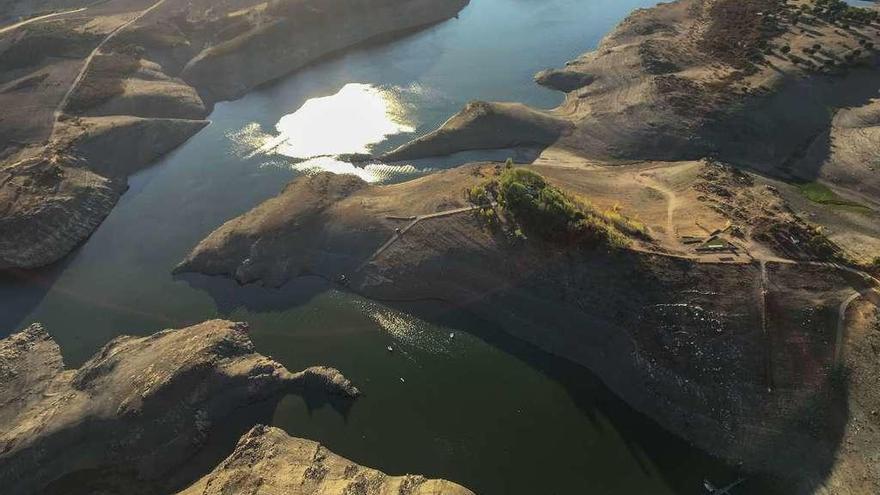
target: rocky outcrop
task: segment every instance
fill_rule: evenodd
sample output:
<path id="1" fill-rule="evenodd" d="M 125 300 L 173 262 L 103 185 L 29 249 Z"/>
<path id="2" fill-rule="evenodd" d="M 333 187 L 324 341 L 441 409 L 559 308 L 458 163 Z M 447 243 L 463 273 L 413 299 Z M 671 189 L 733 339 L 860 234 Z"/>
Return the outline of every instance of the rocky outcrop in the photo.
<path id="1" fill-rule="evenodd" d="M 336 370 L 319 367 L 292 374 L 280 364 L 256 353 L 247 333 L 247 325 L 217 320 L 178 330 L 166 330 L 145 338 L 118 337 L 77 370 L 64 370 L 58 347 L 38 324 L 0 342 L 0 480 L 6 493 L 33 493 L 55 479 L 84 470 L 133 472 L 136 479 L 159 482 L 196 454 L 217 425 L 243 406 L 292 390 L 336 394 L 351 398 L 358 394 L 357 389 Z"/>
<path id="2" fill-rule="evenodd" d="M 353 254 L 359 254 L 381 243 L 385 233 L 366 222 L 353 229 L 359 217 L 337 221 L 332 212 L 338 211 L 338 202 L 353 195 L 368 185 L 356 176 L 324 173 L 297 179 L 290 183 L 280 195 L 263 203 L 243 216 L 230 220 L 201 242 L 174 271 L 178 272 L 197 272 L 213 275 L 227 275 L 244 284 L 259 281 L 271 286 L 281 285 L 292 277 L 306 273 L 337 274 L 353 268 L 362 260 Z M 323 248 L 331 245 L 348 247 L 332 252 Z"/>
<path id="3" fill-rule="evenodd" d="M 64 366 L 59 347 L 40 324 L 33 324 L 21 332 L 0 341 L 0 380 L 4 385 L 0 392 L 0 424 L 8 426 L 33 403 L 40 400 L 51 386 L 53 379 L 63 371 Z"/>
<path id="4" fill-rule="evenodd" d="M 349 277 L 374 256 L 379 248 L 414 219 L 413 213 L 427 214 L 458 209 L 469 206 L 463 192 L 483 179 L 481 166 L 468 166 L 448 170 L 404 183 L 378 186 L 368 184 L 356 176 L 325 173 L 297 178 L 289 184 L 280 195 L 265 202 L 246 213 L 225 223 L 200 242 L 175 269 L 176 273 L 195 272 L 210 275 L 226 275 L 243 284 L 258 283 L 273 287 L 282 285 L 292 278 L 302 275 L 317 275 L 334 281 Z"/>
<path id="5" fill-rule="evenodd" d="M 204 120 L 167 119 L 163 118 L 144 118 L 128 116 L 78 117 L 63 124 L 65 129 L 58 131 L 58 139 L 56 146 L 82 158 L 87 168 L 103 176 L 126 178 L 182 144 L 210 123 Z"/>
<path id="6" fill-rule="evenodd" d="M 84 114 L 92 116 L 103 116 L 122 115 L 146 118 L 201 120 L 210 113 L 195 89 L 179 79 L 170 77 L 164 73 L 161 65 L 143 58 L 136 72 L 115 84 L 120 84 L 119 94 L 96 106 L 87 110 Z"/>
<path id="7" fill-rule="evenodd" d="M 382 161 L 397 161 L 447 155 L 462 151 L 510 148 L 520 146 L 547 146 L 557 141 L 573 127 L 568 121 L 517 103 L 498 103 L 472 102 L 436 130 L 381 156 Z"/>
<path id="8" fill-rule="evenodd" d="M 86 169 L 84 162 L 67 155 L 58 155 L 48 158 L 33 158 L 13 165 L 0 168 L 0 269 L 40 267 L 60 259 L 86 239 L 109 213 L 118 200 L 122 187 L 119 183 L 96 174 Z"/>
<path id="9" fill-rule="evenodd" d="M 535 82 L 543 86 L 559 91 L 568 93 L 587 86 L 595 81 L 595 77 L 589 74 L 572 70 L 567 70 L 563 69 L 559 70 L 548 69 L 539 73 L 535 76 Z"/>
<path id="10" fill-rule="evenodd" d="M 241 438 L 233 453 L 212 472 L 183 491 L 179 495 L 217 495 L 233 493 L 250 493 L 262 495 L 329 495 L 366 493 L 378 495 L 473 495 L 471 491 L 448 481 L 427 479 L 422 476 L 389 476 L 378 471 L 360 466 L 331 452 L 317 442 L 289 437 L 280 429 L 263 426 L 257 426 Z"/>
<path id="11" fill-rule="evenodd" d="M 184 79 L 199 90 L 206 99 L 213 101 L 235 98 L 261 84 L 278 78 L 330 54 L 381 36 L 387 36 L 445 20 L 456 15 L 470 0 L 362 0 L 355 2 L 332 0 L 319 2 L 273 2 L 261 16 L 261 20 L 241 34 L 206 47 L 187 64 L 182 73 Z"/>

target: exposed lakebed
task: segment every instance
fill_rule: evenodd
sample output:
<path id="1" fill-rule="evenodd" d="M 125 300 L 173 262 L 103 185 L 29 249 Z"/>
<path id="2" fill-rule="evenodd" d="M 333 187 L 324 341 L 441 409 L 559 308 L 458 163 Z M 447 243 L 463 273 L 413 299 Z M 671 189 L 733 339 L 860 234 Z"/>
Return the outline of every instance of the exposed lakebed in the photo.
<path id="1" fill-rule="evenodd" d="M 186 326 L 216 316 L 250 322 L 257 349 L 295 370 L 320 362 L 343 370 L 366 394 L 347 410 L 311 406 L 296 395 L 283 400 L 272 414 L 272 423 L 295 435 L 317 440 L 350 459 L 393 473 L 417 472 L 457 481 L 482 494 L 551 493 L 704 493 L 704 477 L 721 486 L 736 480 L 738 474 L 673 437 L 611 395 L 589 371 L 543 353 L 454 308 L 444 308 L 443 325 L 421 321 L 403 312 L 338 291 L 321 279 L 303 278 L 279 290 L 237 286 L 229 280 L 192 276 L 174 279 L 170 271 L 198 241 L 222 223 L 276 194 L 293 176 L 313 170 L 352 171 L 371 181 L 398 181 L 475 158 L 503 158 L 512 152 L 486 153 L 357 170 L 332 155 L 386 150 L 435 127 L 471 100 L 519 101 L 547 109 L 561 102 L 562 95 L 536 86 L 531 76 L 541 69 L 558 66 L 595 45 L 608 30 L 634 8 L 654 5 L 645 0 L 474 0 L 458 18 L 389 43 L 365 47 L 322 62 L 234 102 L 218 104 L 210 118 L 213 124 L 154 166 L 130 179 L 131 188 L 89 242 L 57 266 L 38 272 L 0 277 L 0 330 L 4 335 L 35 321 L 42 322 L 59 343 L 69 366 L 76 366 L 117 334 L 148 334 L 162 328 Z"/>

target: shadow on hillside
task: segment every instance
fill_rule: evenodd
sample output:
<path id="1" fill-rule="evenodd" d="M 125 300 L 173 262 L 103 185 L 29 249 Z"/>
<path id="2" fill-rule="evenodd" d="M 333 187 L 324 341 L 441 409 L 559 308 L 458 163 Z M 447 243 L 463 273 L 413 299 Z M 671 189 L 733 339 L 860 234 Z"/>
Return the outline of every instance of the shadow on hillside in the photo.
<path id="1" fill-rule="evenodd" d="M 714 155 L 724 160 L 784 179 L 815 180 L 832 152 L 830 130 L 837 110 L 864 106 L 877 97 L 880 90 L 880 74 L 872 68 L 855 68 L 845 74 L 833 75 L 819 75 L 803 80 L 788 80 L 788 90 L 768 96 L 754 96 L 740 106 L 722 114 L 707 128 L 708 134 L 717 145 Z"/>
<path id="2" fill-rule="evenodd" d="M 254 284 L 242 286 L 230 278 L 219 276 L 209 276 L 193 273 L 184 273 L 173 276 L 175 280 L 185 282 L 193 288 L 206 293 L 214 300 L 219 314 L 224 317 L 228 317 L 239 308 L 244 308 L 252 312 L 261 312 L 280 311 L 298 307 L 306 304 L 314 298 L 322 293 L 337 287 L 335 283 L 318 276 L 308 276 L 296 278 L 279 288 L 269 288 Z"/>
<path id="3" fill-rule="evenodd" d="M 14 270 L 0 271 L 0 338 L 16 332 L 28 325 L 36 322 L 28 320 L 28 316 L 38 307 L 64 270 L 69 262 L 69 257 L 64 260 L 49 267 L 36 270 Z"/>
<path id="4" fill-rule="evenodd" d="M 549 340 L 535 335 L 535 331 L 552 332 L 558 322 L 569 328 L 565 330 L 557 326 L 556 331 L 568 331 L 581 326 L 580 338 L 602 348 L 604 352 L 627 352 L 615 340 L 622 333 L 633 340 L 662 331 L 658 328 L 644 328 L 639 331 L 625 331 L 640 321 L 632 310 L 640 305 L 663 302 L 675 305 L 681 293 L 678 288 L 661 286 L 662 281 L 647 273 L 635 275 L 639 270 L 620 272 L 621 284 L 616 290 L 608 284 L 607 274 L 615 271 L 617 262 L 628 260 L 600 259 L 590 263 L 585 280 L 591 285 L 582 292 L 600 294 L 577 310 L 553 316 L 552 312 L 562 307 L 557 301 L 547 301 L 549 309 L 542 313 L 529 306 L 529 298 L 542 305 L 542 297 L 557 298 L 553 290 L 566 276 L 564 262 L 545 273 L 527 273 L 514 284 L 458 307 L 433 303 L 392 303 L 396 308 L 437 324 L 466 331 L 525 362 L 563 386 L 586 417 L 599 427 L 598 417 L 607 418 L 632 452 L 634 459 L 649 459 L 642 467 L 647 473 L 656 468 L 676 493 L 702 493 L 704 479 L 723 486 L 742 477 L 747 480 L 734 493 L 791 494 L 793 485 L 806 492 L 821 485 L 830 472 L 847 424 L 847 391 L 842 381 L 822 380 L 815 388 L 767 403 L 784 405 L 784 419 L 762 424 L 738 424 L 739 418 L 720 419 L 718 428 L 732 431 L 775 429 L 753 439 L 734 439 L 758 459 L 792 458 L 791 472 L 811 473 L 812 479 L 788 479 L 744 471 L 710 455 L 662 428 L 658 423 L 624 403 L 590 369 L 544 351 L 512 335 L 529 332 L 537 340 Z M 476 315 L 497 315 L 499 311 L 515 313 L 513 318 L 504 317 L 505 327 Z M 719 391 L 716 405 L 735 407 L 738 399 Z M 618 308 L 620 293 L 630 290 L 636 306 Z M 562 294 L 563 305 L 578 306 L 584 302 Z M 645 390 L 633 392 L 636 396 L 653 397 L 650 383 L 644 383 Z M 532 291 L 536 287 L 544 287 L 540 297 L 522 292 Z M 620 355 L 622 371 L 631 356 Z M 510 322 L 523 321 L 523 328 L 511 328 Z M 796 446 L 807 447 L 796 453 L 789 451 Z M 545 266 L 551 266 L 560 259 L 549 259 Z M 684 378 L 689 367 L 677 370 Z M 660 407 L 649 401 L 641 407 Z M 726 339 L 747 337 L 724 334 Z M 705 410 L 694 415 L 715 414 Z M 583 321 L 574 321 L 579 311 Z M 600 329 L 604 319 L 608 328 Z M 746 415 L 743 421 L 756 420 Z"/>
<path id="5" fill-rule="evenodd" d="M 141 478 L 129 462 L 121 465 L 79 470 L 68 474 L 52 482 L 39 493 L 46 495 L 89 495 L 97 493 L 120 493 L 140 495 L 160 495 L 176 493 L 188 487 L 212 471 L 233 452 L 241 437 L 256 425 L 271 425 L 274 413 L 285 394 L 280 394 L 271 399 L 255 403 L 239 409 L 214 426 L 204 443 L 193 456 L 176 469 L 172 467 L 170 472 L 156 473 L 148 479 Z M 295 390 L 291 393 L 302 396 L 311 410 L 328 404 L 345 416 L 354 401 L 322 392 L 304 390 Z"/>
<path id="6" fill-rule="evenodd" d="M 120 465 L 78 470 L 56 479 L 39 492 L 43 495 L 91 495 L 97 493 L 111 493 L 143 495 L 155 495 L 176 493 L 212 471 L 224 459 L 232 453 L 239 439 L 256 424 L 270 424 L 272 416 L 281 397 L 277 397 L 270 400 L 259 402 L 238 410 L 213 429 L 202 447 L 184 463 L 179 471 L 155 473 L 150 479 L 142 479 L 128 461 Z"/>

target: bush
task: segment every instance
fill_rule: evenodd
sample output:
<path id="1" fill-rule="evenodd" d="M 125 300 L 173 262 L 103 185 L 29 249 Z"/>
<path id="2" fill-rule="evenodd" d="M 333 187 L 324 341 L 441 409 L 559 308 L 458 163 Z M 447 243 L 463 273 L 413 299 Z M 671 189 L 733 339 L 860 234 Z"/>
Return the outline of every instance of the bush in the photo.
<path id="1" fill-rule="evenodd" d="M 469 190 L 469 198 L 476 204 L 489 204 L 488 195 L 493 194 L 513 227 L 515 237 L 522 239 L 527 233 L 548 241 L 581 244 L 605 243 L 613 247 L 625 247 L 631 242 L 628 236 L 647 237 L 647 230 L 643 225 L 625 216 L 616 208 L 603 212 L 547 183 L 541 175 L 526 168 L 503 168 L 499 177 Z M 487 218 L 491 226 L 496 224 L 497 218 Z"/>

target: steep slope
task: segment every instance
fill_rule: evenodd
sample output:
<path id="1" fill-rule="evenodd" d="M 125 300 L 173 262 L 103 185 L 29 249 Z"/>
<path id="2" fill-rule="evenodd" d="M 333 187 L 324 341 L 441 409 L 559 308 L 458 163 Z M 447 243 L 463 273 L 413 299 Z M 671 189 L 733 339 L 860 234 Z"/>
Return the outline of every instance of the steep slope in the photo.
<path id="1" fill-rule="evenodd" d="M 311 441 L 289 437 L 280 429 L 261 426 L 256 426 L 241 438 L 233 453 L 212 472 L 185 490 L 179 495 L 218 495 L 232 493 L 249 493 L 257 495 L 328 495 L 366 493 L 378 495 L 474 495 L 468 490 L 451 482 L 440 480 L 429 480 L 422 476 L 409 475 L 397 477 L 388 476 L 378 471 L 360 466 L 331 452 L 319 444 Z"/>
<path id="2" fill-rule="evenodd" d="M 136 478 L 157 482 L 180 467 L 203 446 L 210 433 L 237 409 L 287 391 L 308 390 L 353 397 L 359 392 L 334 369 L 314 368 L 291 374 L 282 365 L 254 352 L 244 324 L 221 321 L 209 321 L 189 328 L 164 331 L 145 338 L 121 337 L 112 341 L 78 370 L 63 370 L 58 347 L 38 324 L 0 342 L 0 420 L 0 480 L 8 493 L 32 493 L 53 480 L 84 470 L 108 470 L 133 471 Z"/>
<path id="3" fill-rule="evenodd" d="M 68 155 L 58 155 L 48 159 L 33 158 L 11 166 L 0 167 L 0 269 L 40 267 L 61 258 L 87 238 L 108 214 L 116 203 L 123 188 L 121 184 L 85 169 L 83 162 Z"/>
<path id="4" fill-rule="evenodd" d="M 52 160 L 61 153 L 83 159 L 77 166 L 95 173 L 95 182 L 107 176 L 119 182 L 180 145 L 209 123 L 204 120 L 215 102 L 233 98 L 331 54 L 362 43 L 403 33 L 453 17 L 469 2 L 465 0 L 396 0 L 320 1 L 314 0 L 204 2 L 136 0 L 91 7 L 84 11 L 22 26 L 0 35 L 0 99 L 6 110 L 0 122 L 0 156 L 5 170 L 22 167 L 30 160 Z M 84 240 L 101 222 L 118 197 L 96 188 L 79 188 L 80 202 L 93 206 L 66 209 L 54 207 L 58 198 L 32 189 L 27 196 L 4 194 L 5 201 L 29 201 L 7 207 L 17 214 L 5 222 L 21 230 L 22 223 L 52 224 L 54 230 L 38 228 L 23 234 L 26 242 L 6 241 L 22 253 L 4 255 L 0 268 L 34 268 L 57 261 Z M 21 245 L 37 245 L 41 254 L 35 255 Z M 21 176 L 31 173 L 24 169 L 15 173 Z"/>

